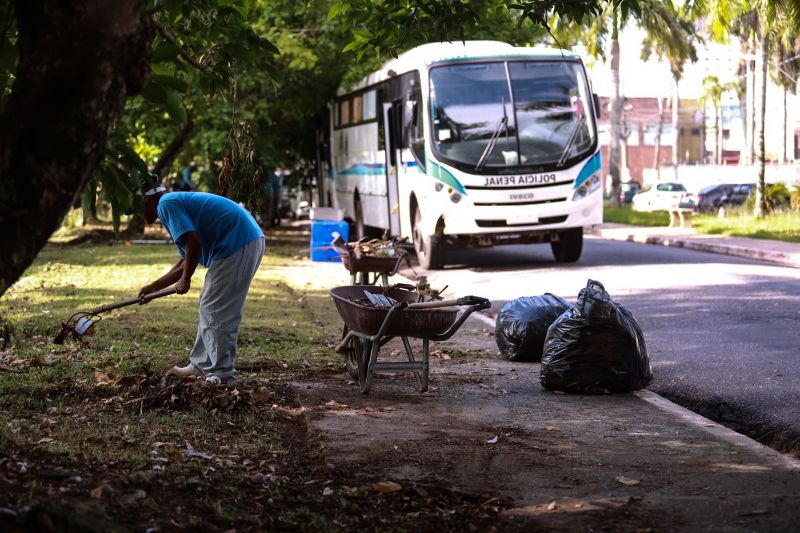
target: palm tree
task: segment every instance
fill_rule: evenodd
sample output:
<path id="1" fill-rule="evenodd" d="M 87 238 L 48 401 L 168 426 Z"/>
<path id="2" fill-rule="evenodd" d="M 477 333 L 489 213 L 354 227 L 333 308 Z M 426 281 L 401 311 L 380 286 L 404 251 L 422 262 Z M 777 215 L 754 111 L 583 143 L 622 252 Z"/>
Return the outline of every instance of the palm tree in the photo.
<path id="1" fill-rule="evenodd" d="M 722 163 L 722 129 L 721 110 L 722 96 L 725 91 L 724 85 L 720 83 L 719 78 L 714 75 L 708 75 L 703 80 L 703 88 L 704 92 L 703 99 L 704 103 L 711 103 L 714 110 L 714 133 L 715 137 L 714 148 L 714 163 L 718 165 Z"/>
<path id="2" fill-rule="evenodd" d="M 681 8 L 677 8 L 669 2 L 660 7 L 665 11 L 665 15 L 654 20 L 655 24 L 648 27 L 648 33 L 642 44 L 642 59 L 646 60 L 653 56 L 667 60 L 673 79 L 672 110 L 672 163 L 676 179 L 679 160 L 679 153 L 680 131 L 679 122 L 680 100 L 678 87 L 683 74 L 683 69 L 686 61 L 697 62 L 697 52 L 694 42 L 699 39 L 689 12 Z M 658 135 L 660 136 L 660 124 Z"/>
<path id="3" fill-rule="evenodd" d="M 765 141 L 766 89 L 770 48 L 776 37 L 784 38 L 788 35 L 797 35 L 797 29 L 800 22 L 800 13 L 794 0 L 698 0 L 693 4 L 696 11 L 710 16 L 710 28 L 714 37 L 721 41 L 725 40 L 734 32 L 736 18 L 751 16 L 755 19 L 756 51 L 756 56 L 761 72 L 760 100 L 757 112 L 759 120 L 757 145 L 758 175 L 754 216 L 759 219 L 767 214 L 765 174 L 766 166 Z"/>
<path id="4" fill-rule="evenodd" d="M 621 171 L 621 140 L 623 133 L 623 103 L 620 91 L 620 52 L 619 33 L 630 22 L 638 23 L 647 33 L 658 33 L 668 35 L 671 40 L 684 43 L 688 40 L 686 29 L 673 17 L 677 10 L 672 4 L 672 0 L 642 0 L 637 3 L 627 4 L 626 9 L 619 9 L 619 0 L 608 0 L 599 16 L 595 17 L 579 38 L 590 55 L 596 58 L 605 58 L 604 46 L 606 38 L 610 35 L 609 60 L 613 90 L 610 103 L 610 136 L 608 169 L 612 182 L 611 193 L 613 202 L 618 203 Z"/>

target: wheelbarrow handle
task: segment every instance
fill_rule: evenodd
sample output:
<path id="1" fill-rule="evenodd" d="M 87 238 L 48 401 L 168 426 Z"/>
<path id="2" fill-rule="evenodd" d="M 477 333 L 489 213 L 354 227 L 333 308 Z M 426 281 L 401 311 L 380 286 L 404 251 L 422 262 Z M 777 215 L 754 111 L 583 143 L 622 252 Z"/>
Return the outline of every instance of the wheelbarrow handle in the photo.
<path id="1" fill-rule="evenodd" d="M 176 288 L 173 286 L 146 295 L 141 299 L 137 297 L 127 299 L 100 306 L 89 311 L 90 314 L 100 314 L 111 310 L 136 304 L 141 302 L 145 303 L 157 298 L 158 298 L 176 293 Z"/>

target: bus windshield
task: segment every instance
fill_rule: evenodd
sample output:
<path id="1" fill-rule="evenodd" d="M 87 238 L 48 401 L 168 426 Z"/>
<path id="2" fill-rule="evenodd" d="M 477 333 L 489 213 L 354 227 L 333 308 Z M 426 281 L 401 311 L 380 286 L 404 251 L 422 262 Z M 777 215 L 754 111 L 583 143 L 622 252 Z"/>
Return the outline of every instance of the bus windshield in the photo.
<path id="1" fill-rule="evenodd" d="M 584 154 L 595 146 L 594 121 L 586 115 L 592 109 L 588 87 L 581 64 L 569 61 L 498 61 L 433 67 L 430 72 L 430 96 L 434 148 L 444 158 L 469 170 L 550 165 L 561 167 L 571 158 Z"/>

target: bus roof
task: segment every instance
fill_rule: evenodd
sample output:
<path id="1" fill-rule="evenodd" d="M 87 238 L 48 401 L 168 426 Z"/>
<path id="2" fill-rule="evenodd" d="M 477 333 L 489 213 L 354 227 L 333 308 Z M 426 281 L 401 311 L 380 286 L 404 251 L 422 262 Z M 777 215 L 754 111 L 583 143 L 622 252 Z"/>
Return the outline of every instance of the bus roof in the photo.
<path id="1" fill-rule="evenodd" d="M 399 74 L 425 67 L 433 63 L 451 60 L 461 60 L 516 56 L 522 56 L 534 58 L 544 58 L 563 57 L 573 59 L 579 57 L 575 52 L 543 47 L 515 47 L 507 43 L 496 41 L 459 41 L 430 43 L 418 46 L 401 54 L 396 58 L 388 61 L 377 71 L 372 73 L 348 90 L 341 87 L 337 90 L 337 95 L 342 95 L 380 82 L 390 78 L 389 71 Z"/>

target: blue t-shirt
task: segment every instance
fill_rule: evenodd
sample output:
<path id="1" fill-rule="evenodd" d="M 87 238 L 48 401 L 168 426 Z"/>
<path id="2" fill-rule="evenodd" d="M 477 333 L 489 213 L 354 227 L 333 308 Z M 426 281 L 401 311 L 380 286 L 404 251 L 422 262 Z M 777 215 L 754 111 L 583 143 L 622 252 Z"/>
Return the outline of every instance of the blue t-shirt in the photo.
<path id="1" fill-rule="evenodd" d="M 157 209 L 158 217 L 175 242 L 182 258 L 186 256 L 182 237 L 188 232 L 194 231 L 198 234 L 202 249 L 199 263 L 208 268 L 214 261 L 228 257 L 257 238 L 263 237 L 263 233 L 251 214 L 245 209 L 227 198 L 207 193 L 182 192 L 166 193 L 160 198 Z"/>

